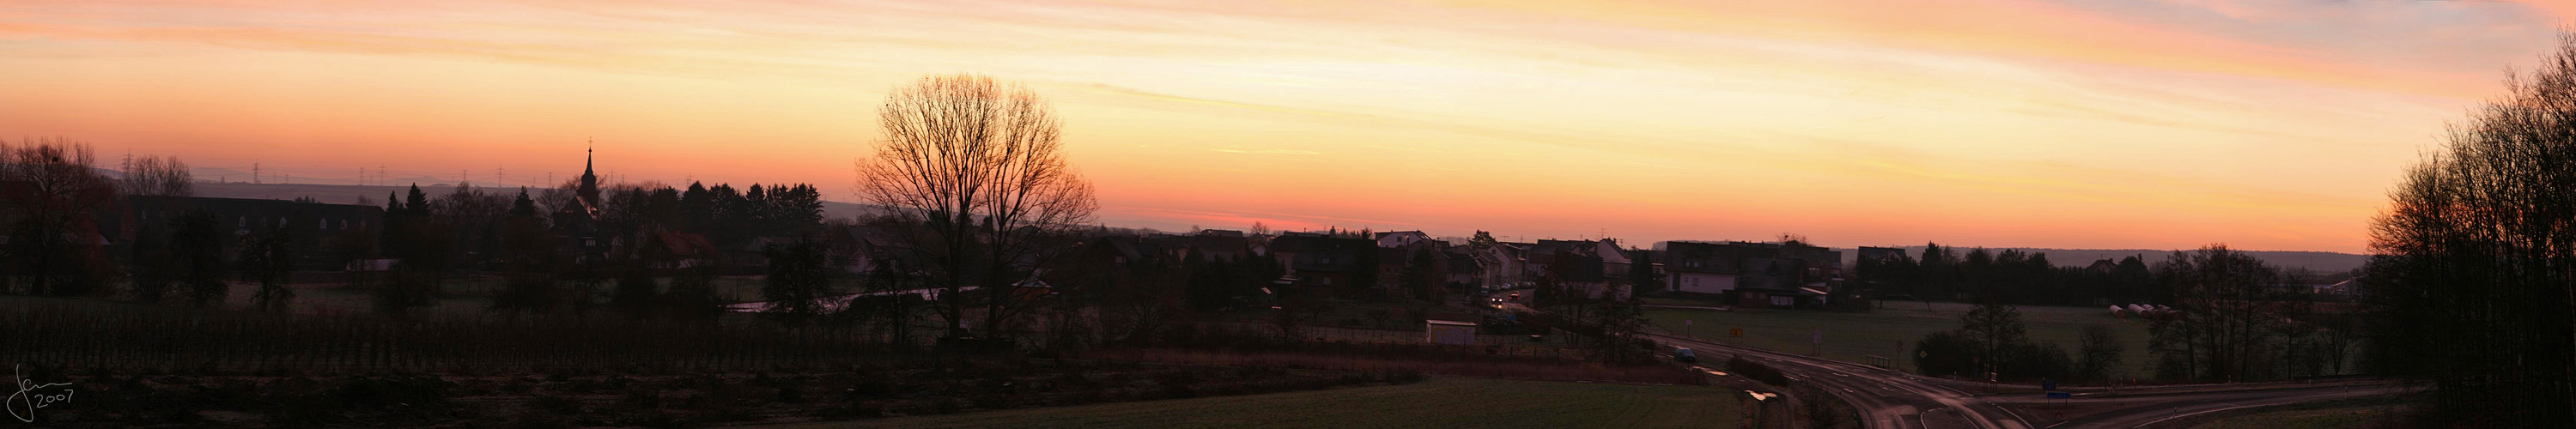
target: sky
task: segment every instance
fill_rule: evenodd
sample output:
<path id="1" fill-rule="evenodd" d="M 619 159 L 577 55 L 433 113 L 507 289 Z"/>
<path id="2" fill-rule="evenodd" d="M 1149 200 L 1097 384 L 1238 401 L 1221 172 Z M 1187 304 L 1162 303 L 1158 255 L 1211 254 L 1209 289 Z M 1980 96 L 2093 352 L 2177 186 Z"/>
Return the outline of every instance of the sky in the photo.
<path id="1" fill-rule="evenodd" d="M 819 184 L 830 200 L 854 200 L 852 163 L 880 139 L 875 113 L 886 92 L 929 74 L 975 73 L 1026 84 L 1055 105 L 1071 160 L 1097 187 L 1103 223 L 1157 228 L 1422 230 L 1439 237 L 1490 231 L 1507 240 L 1617 238 L 1636 244 L 1666 240 L 1767 240 L 1789 232 L 1819 244 L 2178 249 L 2218 243 L 2254 250 L 2366 251 L 2367 227 L 2401 172 L 2438 146 L 2444 129 L 2501 92 L 2510 69 L 2536 62 L 2576 13 L 2576 1 L 2235 0 L 1373 1 L 487 1 L 16 0 L 0 3 L 0 137 L 64 136 L 92 143 L 102 157 L 178 155 L 206 178 L 243 181 L 256 162 L 266 182 L 530 185 L 577 176 L 584 148 L 595 142 L 600 173 L 631 181 Z"/>

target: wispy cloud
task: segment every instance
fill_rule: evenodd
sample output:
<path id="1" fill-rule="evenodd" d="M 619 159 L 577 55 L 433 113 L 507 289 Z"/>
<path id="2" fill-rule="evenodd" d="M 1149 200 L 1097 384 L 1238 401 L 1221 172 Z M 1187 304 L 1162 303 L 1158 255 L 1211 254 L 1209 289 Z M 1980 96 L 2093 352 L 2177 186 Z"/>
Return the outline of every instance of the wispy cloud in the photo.
<path id="1" fill-rule="evenodd" d="M 866 142 L 874 93 L 924 73 L 977 72 L 1028 81 L 1061 102 L 1073 141 L 1115 209 L 1140 217 L 1326 225 L 1479 222 L 1471 227 L 1574 235 L 1623 218 L 1579 207 L 1736 219 L 1825 219 L 1828 211 L 1942 210 L 1930 219 L 1976 219 L 1997 212 L 2059 212 L 2063 222 L 1974 227 L 2000 236 L 2044 229 L 2068 235 L 2139 212 L 2288 223 L 2203 225 L 2278 240 L 2253 247 L 2358 250 L 2361 232 L 2326 230 L 2369 215 L 2384 182 L 2466 104 L 2489 95 L 2507 67 L 2536 58 L 2576 8 L 2560 1 L 2467 2 L 2248 0 L 2043 0 L 1703 2 L 1686 0 L 1297 2 L 1007 1 L 453 1 L 29 0 L 0 3 L 0 53 L 31 65 L 0 70 L 0 127 L 104 135 L 103 142 L 189 151 L 216 142 L 277 142 L 278 147 L 332 147 L 369 131 L 489 153 L 613 129 L 638 146 L 690 153 L 664 175 L 736 173 L 823 183 L 845 182 L 842 162 L 812 155 Z M 1880 228 L 1817 225 L 1809 233 L 1910 242 Z M 1633 229 L 1660 239 L 1726 233 L 1731 226 Z M 1926 195 L 1984 195 L 1983 206 L 1922 206 Z M 341 165 L 360 155 L 313 156 L 309 163 Z M 794 150 L 728 150 L 745 142 Z M 410 144 L 367 149 L 411 155 Z"/>

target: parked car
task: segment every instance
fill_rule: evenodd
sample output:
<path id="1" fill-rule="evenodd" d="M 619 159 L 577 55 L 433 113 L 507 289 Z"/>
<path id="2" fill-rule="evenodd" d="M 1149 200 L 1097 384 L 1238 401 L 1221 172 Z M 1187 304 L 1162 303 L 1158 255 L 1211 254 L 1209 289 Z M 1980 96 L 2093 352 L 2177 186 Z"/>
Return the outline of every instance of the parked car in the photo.
<path id="1" fill-rule="evenodd" d="M 1675 361 L 1683 363 L 1696 363 L 1695 352 L 1691 349 L 1683 347 L 1675 347 L 1673 351 L 1673 357 Z"/>

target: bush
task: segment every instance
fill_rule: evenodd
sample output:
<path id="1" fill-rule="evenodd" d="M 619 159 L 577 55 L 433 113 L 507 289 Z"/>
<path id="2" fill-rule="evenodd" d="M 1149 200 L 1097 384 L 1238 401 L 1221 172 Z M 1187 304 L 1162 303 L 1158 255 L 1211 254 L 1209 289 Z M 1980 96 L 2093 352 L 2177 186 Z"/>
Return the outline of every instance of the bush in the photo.
<path id="1" fill-rule="evenodd" d="M 2036 378 L 2065 379 L 2072 373 L 2074 365 L 2070 356 L 2066 350 L 2052 342 L 2023 343 L 2009 350 L 2000 371 L 2004 377 L 2027 379 Z"/>
<path id="2" fill-rule="evenodd" d="M 1791 381 L 1783 374 L 1777 370 L 1766 365 L 1746 359 L 1740 356 L 1730 358 L 1727 364 L 1728 371 L 1736 375 L 1776 386 L 1785 387 L 1791 386 Z"/>
<path id="3" fill-rule="evenodd" d="M 1918 373 L 1933 376 L 1974 374 L 1979 372 L 1975 367 L 1975 346 L 1951 331 L 1929 333 L 1916 342 L 1914 363 Z"/>
<path id="4" fill-rule="evenodd" d="M 1849 427 L 1859 427 L 1862 421 L 1859 411 L 1827 392 L 1813 387 L 1802 386 L 1791 390 L 1793 396 L 1800 399 L 1811 428 L 1834 429 Z"/>

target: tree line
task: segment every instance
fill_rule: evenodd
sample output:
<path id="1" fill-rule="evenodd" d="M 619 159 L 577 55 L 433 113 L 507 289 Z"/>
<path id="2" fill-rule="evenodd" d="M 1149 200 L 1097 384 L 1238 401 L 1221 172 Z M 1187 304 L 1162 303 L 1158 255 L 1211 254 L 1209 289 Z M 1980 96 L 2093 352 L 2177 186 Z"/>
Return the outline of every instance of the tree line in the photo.
<path id="1" fill-rule="evenodd" d="M 2390 207 L 2372 223 L 2370 246 L 2376 254 L 2367 267 L 2367 305 L 2371 313 L 2371 358 L 2392 373 L 2434 382 L 2432 421 L 2458 422 L 2461 427 L 2576 427 L 2576 197 L 2576 111 L 2576 36 L 2562 33 L 2559 45 L 2526 73 L 2513 74 L 2506 82 L 2507 94 L 2475 109 L 2444 136 L 2443 146 L 2406 172 L 2391 195 Z"/>
<path id="2" fill-rule="evenodd" d="M 1919 258 L 1900 253 L 1888 258 L 1859 257 L 1854 266 L 1852 283 L 1885 296 L 1902 294 L 1927 300 L 1967 296 L 2009 303 L 2056 305 L 2087 305 L 2166 302 L 2171 296 L 2154 277 L 2146 262 L 2136 255 L 2117 260 L 2109 271 L 2099 271 L 2084 267 L 2059 267 L 2043 253 L 2008 249 L 1997 252 L 1978 247 L 1962 253 L 1956 248 L 1927 243 Z"/>

